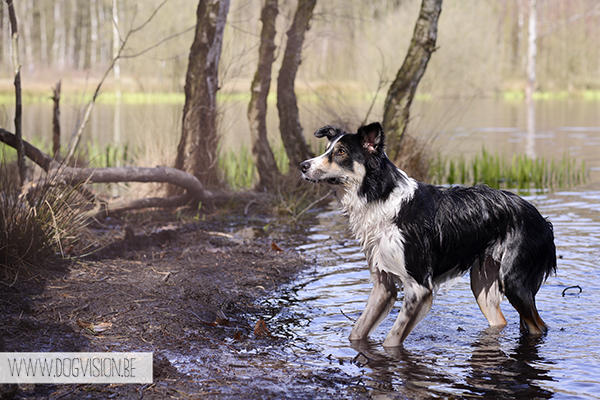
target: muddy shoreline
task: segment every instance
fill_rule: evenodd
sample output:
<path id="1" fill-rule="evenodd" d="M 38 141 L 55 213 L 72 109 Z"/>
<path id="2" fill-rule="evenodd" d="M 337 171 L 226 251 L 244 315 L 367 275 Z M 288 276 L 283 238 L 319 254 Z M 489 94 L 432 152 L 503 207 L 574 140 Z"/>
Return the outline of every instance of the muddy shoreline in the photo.
<path id="1" fill-rule="evenodd" d="M 363 387 L 336 370 L 316 370 L 309 367 L 292 367 L 281 360 L 277 349 L 289 345 L 289 339 L 273 333 L 278 327 L 269 326 L 267 314 L 275 312 L 259 305 L 259 300 L 270 297 L 283 285 L 290 283 L 301 272 L 311 267 L 311 263 L 294 252 L 285 240 L 237 233 L 218 224 L 200 221 L 177 223 L 164 221 L 151 227 L 128 224 L 114 228 L 119 233 L 111 244 L 89 256 L 55 264 L 50 272 L 23 279 L 11 287 L 4 285 L 0 291 L 0 312 L 3 317 L 2 334 L 6 352 L 101 352 L 152 351 L 154 355 L 154 384 L 147 385 L 5 385 L 0 388 L 0 395 L 9 398 L 93 399 L 116 398 L 249 398 L 369 398 Z"/>

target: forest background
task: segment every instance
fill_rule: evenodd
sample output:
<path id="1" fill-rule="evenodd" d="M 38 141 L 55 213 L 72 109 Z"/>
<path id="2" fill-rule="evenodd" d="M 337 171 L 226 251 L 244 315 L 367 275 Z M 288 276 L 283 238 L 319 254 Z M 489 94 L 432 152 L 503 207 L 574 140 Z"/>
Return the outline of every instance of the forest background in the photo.
<path id="1" fill-rule="evenodd" d="M 20 40 L 22 90 L 26 101 L 47 100 L 49 89 L 56 81 L 62 81 L 63 101 L 81 101 L 81 93 L 91 96 L 92 89 L 111 66 L 116 53 L 123 47 L 109 80 L 103 84 L 100 101 L 120 100 L 122 94 L 142 94 L 142 102 L 182 101 L 190 44 L 197 21 L 194 13 L 195 2 L 178 0 L 150 1 L 139 4 L 126 0 L 42 1 L 23 0 L 15 3 L 18 17 L 21 21 Z M 302 63 L 293 88 L 302 96 L 333 96 L 340 110 L 347 98 L 381 99 L 407 52 L 421 2 L 415 0 L 395 1 L 372 0 L 364 2 L 335 1 L 318 3 L 312 16 L 302 50 Z M 530 12 L 536 1 L 514 0 L 445 1 L 439 23 L 435 53 L 419 86 L 417 97 L 423 99 L 468 97 L 523 97 L 526 84 L 527 59 Z M 537 23 L 536 36 L 537 58 L 535 88 L 537 96 L 597 96 L 600 85 L 600 52 L 596 42 L 600 2 L 588 0 L 561 1 L 539 0 L 535 6 Z M 218 72 L 220 97 L 249 102 L 251 83 L 259 53 L 262 1 L 231 1 L 226 23 Z M 12 101 L 12 57 L 7 12 L 0 18 L 2 39 L 0 91 L 5 92 L 6 105 Z M 291 24 L 297 4 L 293 0 L 278 3 L 279 15 L 276 22 L 274 77 L 281 66 L 286 33 Z M 323 110 L 330 121 L 352 126 L 368 120 L 364 115 L 348 116 L 334 110 Z M 128 35 L 141 21 L 149 21 L 142 34 Z M 293 158 L 286 144 L 290 165 L 299 164 Z M 176 168 L 180 168 L 180 153 L 178 149 Z M 374 111 L 369 118 L 379 118 L 379 111 Z M 162 164 L 172 165 L 172 158 Z M 194 173 L 202 181 L 202 174 Z"/>
<path id="2" fill-rule="evenodd" d="M 374 93 L 380 80 L 391 81 L 406 54 L 420 5 L 418 0 L 378 0 L 360 1 L 335 0 L 317 3 L 304 46 L 296 87 L 308 92 L 334 88 L 356 93 Z M 422 96 L 487 96 L 522 91 L 525 85 L 526 72 L 528 2 L 524 0 L 452 0 L 444 2 L 438 29 L 437 49 L 419 86 L 418 93 Z M 92 88 L 112 61 L 113 43 L 112 0 L 20 0 L 15 3 L 20 25 L 20 39 L 23 94 L 46 93 L 61 78 L 64 91 Z M 600 89 L 600 2 L 589 0 L 538 0 L 537 90 L 543 92 L 580 92 Z M 122 91 L 182 93 L 198 3 L 188 0 L 168 0 L 143 33 L 131 37 L 120 62 Z M 257 62 L 260 36 L 261 0 L 232 0 L 226 26 L 219 75 L 223 93 L 248 93 Z M 161 4 L 159 0 L 134 1 L 119 0 L 118 17 L 121 32 L 146 19 Z M 1 90 L 13 94 L 13 77 L 8 16 L 5 11 L 0 18 L 0 64 Z M 277 73 L 281 60 L 284 37 L 293 17 L 295 1 L 280 1 L 276 40 L 278 47 L 273 72 Z M 104 88 L 111 90 L 111 79 Z"/>

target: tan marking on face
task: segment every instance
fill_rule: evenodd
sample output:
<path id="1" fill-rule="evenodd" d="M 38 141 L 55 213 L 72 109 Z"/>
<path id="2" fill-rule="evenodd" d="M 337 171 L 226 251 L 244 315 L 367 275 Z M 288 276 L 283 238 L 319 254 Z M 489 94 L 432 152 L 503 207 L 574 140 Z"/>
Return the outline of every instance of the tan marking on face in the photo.
<path id="1" fill-rule="evenodd" d="M 308 161 L 310 162 L 310 168 L 306 173 L 307 177 L 315 181 L 331 181 L 335 180 L 337 185 L 341 185 L 347 188 L 360 185 L 365 175 L 365 167 L 360 163 L 355 161 L 352 165 L 352 171 L 339 164 L 351 157 L 345 147 L 338 139 L 330 143 L 325 153 Z"/>

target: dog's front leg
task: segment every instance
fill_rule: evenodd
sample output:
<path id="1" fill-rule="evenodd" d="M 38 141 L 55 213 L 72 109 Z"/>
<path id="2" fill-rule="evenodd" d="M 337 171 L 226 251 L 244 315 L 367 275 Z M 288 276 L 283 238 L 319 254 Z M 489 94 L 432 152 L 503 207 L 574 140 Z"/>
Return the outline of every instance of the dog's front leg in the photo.
<path id="1" fill-rule="evenodd" d="M 349 337 L 351 341 L 364 339 L 370 335 L 390 312 L 397 298 L 397 290 L 394 281 L 393 276 L 383 271 L 372 268 L 371 273 L 373 283 L 373 287 L 368 299 L 365 309 L 355 324 Z"/>
<path id="2" fill-rule="evenodd" d="M 408 335 L 413 329 L 427 314 L 431 308 L 433 300 L 433 291 L 411 279 L 408 279 L 407 282 L 403 282 L 404 290 L 404 298 L 401 310 L 392 328 L 386 337 L 383 344 L 384 347 L 395 347 L 400 346 Z"/>

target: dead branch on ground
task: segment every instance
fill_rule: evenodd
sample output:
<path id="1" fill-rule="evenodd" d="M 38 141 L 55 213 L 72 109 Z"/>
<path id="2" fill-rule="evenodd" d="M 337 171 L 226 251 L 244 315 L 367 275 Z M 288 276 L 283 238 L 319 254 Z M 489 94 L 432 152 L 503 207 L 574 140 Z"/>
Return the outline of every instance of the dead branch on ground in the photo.
<path id="1" fill-rule="evenodd" d="M 218 199 L 222 196 L 205 189 L 201 182 L 194 176 L 181 170 L 169 167 L 159 166 L 153 168 L 145 167 L 118 167 L 96 168 L 82 168 L 70 167 L 58 162 L 26 141 L 23 142 L 25 156 L 41 167 L 46 172 L 56 171 L 58 179 L 68 185 L 76 185 L 87 182 L 92 183 L 143 182 L 168 183 L 185 189 L 186 193 L 182 195 L 159 198 L 147 198 L 109 204 L 104 212 L 111 213 L 118 211 L 156 207 L 176 207 L 186 205 L 193 201 L 204 202 Z M 0 141 L 14 148 L 17 146 L 17 138 L 13 133 L 0 128 Z"/>

